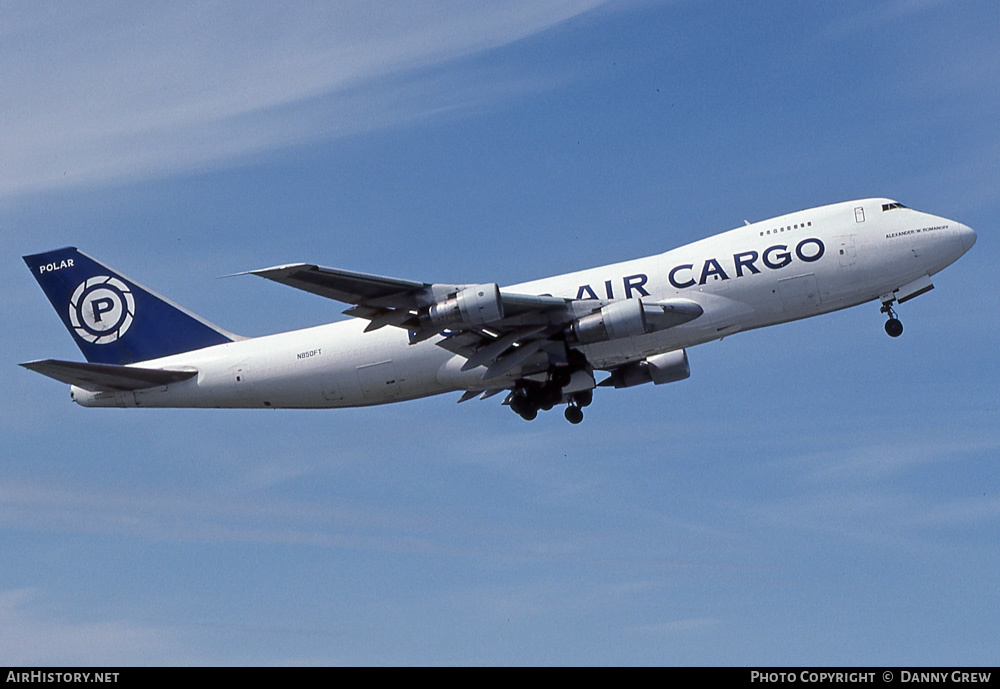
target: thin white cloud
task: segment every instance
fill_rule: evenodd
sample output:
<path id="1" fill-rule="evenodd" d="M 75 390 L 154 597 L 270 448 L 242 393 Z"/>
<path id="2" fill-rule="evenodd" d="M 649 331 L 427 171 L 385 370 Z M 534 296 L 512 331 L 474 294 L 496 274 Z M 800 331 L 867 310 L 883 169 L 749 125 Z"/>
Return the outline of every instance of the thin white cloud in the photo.
<path id="1" fill-rule="evenodd" d="M 321 503 L 270 498 L 255 493 L 220 496 L 212 493 L 176 495 L 133 491 L 129 493 L 79 486 L 71 488 L 8 479 L 0 489 L 0 526 L 43 533 L 56 532 L 119 535 L 155 541 L 276 544 L 397 553 L 467 554 L 496 557 L 496 550 L 483 551 L 479 543 L 484 536 L 501 539 L 505 558 L 547 558 L 555 554 L 581 554 L 594 538 L 587 530 L 530 529 L 478 524 L 456 525 L 448 519 L 435 515 L 329 499 Z"/>
<path id="2" fill-rule="evenodd" d="M 958 434 L 946 433 L 939 428 L 907 429 L 908 437 L 885 438 L 885 434 L 854 434 L 851 446 L 803 455 L 770 463 L 770 467 L 780 474 L 790 474 L 796 490 L 768 504 L 747 505 L 746 512 L 751 520 L 767 525 L 834 534 L 863 541 L 896 545 L 905 544 L 925 546 L 938 541 L 933 530 L 986 527 L 1000 516 L 996 496 L 986 495 L 949 499 L 939 494 L 926 494 L 921 489 L 920 476 L 940 465 L 945 472 L 958 473 L 979 466 L 1000 447 L 992 429 L 981 430 L 971 425 Z"/>
<path id="3" fill-rule="evenodd" d="M 0 655 L 8 666 L 66 665 L 75 666 L 112 666 L 151 663 L 162 664 L 172 657 L 174 662 L 180 662 L 174 642 L 166 631 L 119 620 L 91 621 L 72 621 L 45 608 L 43 592 L 30 588 L 0 591 Z"/>
<path id="4" fill-rule="evenodd" d="M 885 433 L 855 434 L 851 446 L 833 447 L 771 462 L 772 466 L 781 471 L 794 471 L 808 484 L 833 485 L 867 483 L 893 476 L 898 476 L 936 464 L 961 463 L 1000 449 L 1000 442 L 991 429 L 981 430 L 970 423 L 959 436 L 940 427 L 910 428 L 887 437 Z M 832 446 L 842 439 L 834 437 L 823 439 Z"/>
<path id="5" fill-rule="evenodd" d="M 860 9 L 852 13 L 845 13 L 838 16 L 819 36 L 834 40 L 853 39 L 872 31 L 883 31 L 898 22 L 945 5 L 946 0 L 892 0 L 887 2 L 862 5 Z"/>
<path id="6" fill-rule="evenodd" d="M 434 526 L 418 516 L 343 504 L 315 504 L 245 497 L 222 500 L 213 495 L 122 494 L 116 491 L 80 487 L 68 488 L 8 480 L 0 489 L 0 523 L 9 527 L 44 532 L 57 531 L 127 535 L 145 539 L 179 541 L 302 544 L 331 548 L 375 549 L 393 552 L 440 552 L 443 546 L 426 534 L 434 531 Z"/>
<path id="7" fill-rule="evenodd" d="M 990 522 L 1000 524 L 1000 499 L 993 497 L 987 497 L 985 492 L 982 497 L 976 497 L 946 502 L 935 505 L 912 516 L 910 521 L 915 526 L 923 526 L 944 528 L 949 527 L 966 527 Z"/>
<path id="8" fill-rule="evenodd" d="M 442 82 L 419 72 L 525 38 L 595 7 L 600 0 L 565 0 L 561 2 L 328 4 L 218 3 L 33 3 L 6 5 L 0 12 L 0 60 L 5 66 L 4 86 L 0 91 L 0 158 L 4 163 L 0 183 L 0 196 L 125 177 L 144 177 L 213 164 L 287 144 L 386 126 L 454 107 L 471 98 L 470 89 L 481 98 L 490 92 L 493 83 Z"/>
<path id="9" fill-rule="evenodd" d="M 800 495 L 763 504 L 748 505 L 744 510 L 744 517 L 751 523 L 770 529 L 778 529 L 785 532 L 807 532 L 833 535 L 853 541 L 875 544 L 885 548 L 945 551 L 953 547 L 953 542 L 941 535 L 963 531 L 965 537 L 977 539 L 1000 519 L 1000 503 L 996 498 L 986 496 L 947 501 L 917 494 L 872 488 L 861 490 L 831 490 L 813 494 Z"/>
<path id="10" fill-rule="evenodd" d="M 696 633 L 705 632 L 723 624 L 723 620 L 712 618 L 696 617 L 691 618 L 667 621 L 651 625 L 633 627 L 632 632 L 657 635 L 686 635 Z"/>

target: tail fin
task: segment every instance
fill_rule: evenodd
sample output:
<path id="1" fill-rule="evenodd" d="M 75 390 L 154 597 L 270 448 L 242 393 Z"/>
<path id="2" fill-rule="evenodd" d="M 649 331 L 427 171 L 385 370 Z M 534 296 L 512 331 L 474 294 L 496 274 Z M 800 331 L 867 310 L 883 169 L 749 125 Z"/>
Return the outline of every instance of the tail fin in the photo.
<path id="1" fill-rule="evenodd" d="M 24 260 L 88 361 L 103 364 L 126 364 L 153 359 L 233 341 L 236 337 L 142 286 L 74 248 L 68 247 L 40 254 L 25 256 Z"/>

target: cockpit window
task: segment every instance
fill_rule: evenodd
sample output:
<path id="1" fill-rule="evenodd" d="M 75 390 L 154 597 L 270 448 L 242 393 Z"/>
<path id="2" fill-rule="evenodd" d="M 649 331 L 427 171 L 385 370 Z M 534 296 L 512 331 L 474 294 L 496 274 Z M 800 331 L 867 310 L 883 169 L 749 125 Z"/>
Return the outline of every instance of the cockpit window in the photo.
<path id="1" fill-rule="evenodd" d="M 908 208 L 904 205 L 896 202 L 891 202 L 893 203 L 882 204 L 882 212 L 887 211 L 895 209 L 903 209 Z"/>

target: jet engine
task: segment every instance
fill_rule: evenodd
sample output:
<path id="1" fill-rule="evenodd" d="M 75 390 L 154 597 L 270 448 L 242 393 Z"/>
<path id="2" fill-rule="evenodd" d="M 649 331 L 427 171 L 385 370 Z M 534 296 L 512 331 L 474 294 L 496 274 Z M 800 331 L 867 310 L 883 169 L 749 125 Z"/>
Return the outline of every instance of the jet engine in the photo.
<path id="1" fill-rule="evenodd" d="M 612 302 L 595 312 L 574 321 L 566 330 L 567 341 L 571 344 L 585 345 L 622 338 L 640 336 L 687 322 L 701 315 L 703 311 L 700 305 L 688 300 L 674 300 L 662 303 L 645 303 L 640 299 L 627 299 Z"/>
<path id="2" fill-rule="evenodd" d="M 611 376 L 599 384 L 604 387 L 624 388 L 652 382 L 656 385 L 680 381 L 690 377 L 690 370 L 688 360 L 684 349 L 655 355 L 642 360 L 625 365 L 614 370 Z"/>
<path id="3" fill-rule="evenodd" d="M 469 286 L 463 289 L 451 297 L 430 306 L 425 314 L 420 317 L 422 325 L 441 328 L 457 325 L 482 325 L 503 319 L 504 311 L 498 284 L 494 283 Z"/>

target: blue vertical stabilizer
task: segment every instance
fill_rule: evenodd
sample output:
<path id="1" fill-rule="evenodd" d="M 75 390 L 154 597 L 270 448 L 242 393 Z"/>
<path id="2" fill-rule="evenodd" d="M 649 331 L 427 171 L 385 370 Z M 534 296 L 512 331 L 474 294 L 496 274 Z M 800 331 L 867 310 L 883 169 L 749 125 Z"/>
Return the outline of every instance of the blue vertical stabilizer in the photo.
<path id="1" fill-rule="evenodd" d="M 103 364 L 127 364 L 149 360 L 233 341 L 236 337 L 128 278 L 72 247 L 68 247 L 48 252 L 24 257 L 26 263 L 88 361 Z"/>

